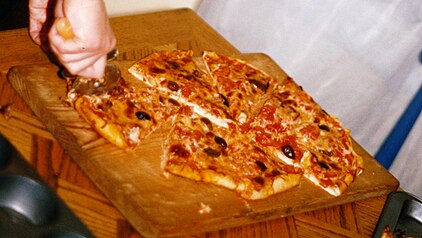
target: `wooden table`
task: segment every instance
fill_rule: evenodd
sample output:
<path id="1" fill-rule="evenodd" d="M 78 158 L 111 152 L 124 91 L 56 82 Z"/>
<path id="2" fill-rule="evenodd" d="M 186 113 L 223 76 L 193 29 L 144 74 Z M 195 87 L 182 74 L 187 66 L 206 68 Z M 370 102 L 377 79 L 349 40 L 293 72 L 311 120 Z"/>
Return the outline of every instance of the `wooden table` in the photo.
<path id="1" fill-rule="evenodd" d="M 48 58 L 36 45 L 32 43 L 25 28 L 0 32 L 2 47 L 0 54 L 0 105 L 3 116 L 0 115 L 0 132 L 8 138 L 17 148 L 24 157 L 97 237 L 141 237 L 123 216 L 108 200 L 82 171 L 74 161 L 65 154 L 63 149 L 45 127 L 34 115 L 31 110 L 17 94 L 7 80 L 6 75 L 10 67 L 17 65 L 48 63 Z M 240 52 L 210 27 L 191 10 L 179 10 L 114 18 L 110 20 L 118 40 L 119 60 L 133 60 L 141 57 L 153 50 L 166 49 L 191 49 L 198 54 L 204 50 L 211 50 L 226 54 L 236 54 Z M 196 237 L 370 237 L 374 229 L 386 199 L 386 195 L 345 204 L 268 221 L 262 221 L 254 224 L 202 234 L 192 234 Z"/>

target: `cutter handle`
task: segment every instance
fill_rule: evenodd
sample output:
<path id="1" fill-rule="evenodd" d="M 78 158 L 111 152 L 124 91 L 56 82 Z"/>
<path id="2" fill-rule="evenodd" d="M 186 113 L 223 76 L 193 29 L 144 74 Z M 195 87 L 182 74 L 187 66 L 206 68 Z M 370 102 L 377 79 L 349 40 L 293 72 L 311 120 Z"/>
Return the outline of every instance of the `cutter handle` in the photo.
<path id="1" fill-rule="evenodd" d="M 65 18 L 60 18 L 56 19 L 55 24 L 56 29 L 59 34 L 64 38 L 66 39 L 70 39 L 74 37 L 73 31 L 71 26 L 70 23 L 67 18 L 63 17 Z"/>

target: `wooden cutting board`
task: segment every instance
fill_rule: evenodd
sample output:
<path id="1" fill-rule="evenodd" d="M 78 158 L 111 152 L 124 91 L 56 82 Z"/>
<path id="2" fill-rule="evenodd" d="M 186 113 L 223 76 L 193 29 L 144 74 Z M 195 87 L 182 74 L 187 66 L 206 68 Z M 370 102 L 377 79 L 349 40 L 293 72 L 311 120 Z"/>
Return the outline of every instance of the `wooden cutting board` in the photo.
<path id="1" fill-rule="evenodd" d="M 60 143 L 66 151 L 79 165 L 99 188 L 143 236 L 148 237 L 183 235 L 233 227 L 336 205 L 387 194 L 398 188 L 399 182 L 360 146 L 354 142 L 355 149 L 364 159 L 365 170 L 342 196 L 336 197 L 331 196 L 305 179 L 301 181 L 300 185 L 288 191 L 257 201 L 248 201 L 241 198 L 231 191 L 217 186 L 200 183 L 176 176 L 165 177 L 160 167 L 160 158 L 162 150 L 162 141 L 166 134 L 166 129 L 159 130 L 146 139 L 139 148 L 133 151 L 120 150 L 102 138 L 79 116 L 77 112 L 63 103 L 65 96 L 65 82 L 57 76 L 58 68 L 51 64 L 16 66 L 9 71 L 8 78 L 11 84 Z M 272 59 L 263 54 L 245 54 L 239 56 L 254 65 L 263 69 L 268 73 L 280 79 L 285 78 L 286 74 Z M 120 61 L 119 64 L 125 79 L 134 80 L 127 72 L 127 68 L 134 62 Z M 205 207 L 210 208 L 210 212 L 203 212 Z"/>

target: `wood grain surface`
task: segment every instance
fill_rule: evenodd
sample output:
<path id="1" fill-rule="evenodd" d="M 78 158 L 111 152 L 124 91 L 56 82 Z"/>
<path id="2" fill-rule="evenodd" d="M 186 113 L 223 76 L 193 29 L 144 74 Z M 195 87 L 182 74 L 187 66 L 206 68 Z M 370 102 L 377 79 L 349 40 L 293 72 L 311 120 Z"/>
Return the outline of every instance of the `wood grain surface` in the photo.
<path id="1" fill-rule="evenodd" d="M 115 194 L 104 195 L 98 188 L 98 178 L 93 176 L 83 166 L 90 166 L 98 164 L 100 160 L 87 161 L 77 157 L 70 158 L 53 135 L 60 134 L 60 131 L 50 131 L 46 129 L 55 124 L 52 122 L 44 124 L 35 117 L 31 110 L 6 80 L 6 74 L 9 68 L 16 65 L 44 65 L 48 71 L 55 67 L 41 50 L 30 41 L 26 29 L 0 32 L 0 36 L 5 50 L 0 52 L 0 103 L 2 114 L 0 118 L 0 132 L 10 139 L 27 160 L 93 232 L 98 237 L 138 237 L 142 236 L 132 227 L 148 226 L 148 224 L 140 224 L 129 222 L 126 218 L 129 211 L 118 209 L 109 201 Z M 220 226 L 214 227 L 212 232 L 191 234 L 188 237 L 370 237 L 375 226 L 386 198 L 385 194 L 398 186 L 397 182 L 390 174 L 382 172 L 377 164 L 373 163 L 373 172 L 362 176 L 373 177 L 383 185 L 363 195 L 352 191 L 348 201 L 335 201 L 330 208 L 319 209 L 315 200 L 309 204 L 305 204 L 304 212 L 280 219 L 281 205 L 277 204 L 274 212 L 264 212 L 268 208 L 255 205 L 253 212 L 246 210 L 242 215 L 247 217 L 249 225 L 238 226 L 230 219 Z M 160 48 L 192 49 L 197 55 L 204 50 L 212 50 L 226 54 L 235 54 L 240 53 L 205 23 L 192 11 L 184 9 L 180 10 L 110 19 L 118 40 L 118 47 L 121 53 L 118 59 L 132 61 Z M 358 191 L 369 185 L 363 178 L 361 185 L 358 179 L 354 185 Z M 373 160 L 360 146 L 356 144 L 358 151 Z M 84 149 L 94 148 L 100 139 L 93 144 L 88 143 Z M 225 189 L 215 188 L 209 189 L 209 193 L 220 192 Z M 140 164 L 139 158 L 132 158 L 130 163 Z M 116 201 L 124 204 L 128 199 L 137 201 L 137 197 Z M 43 89 L 51 84 L 47 83 L 36 87 Z M 56 106 L 45 111 L 40 111 L 41 114 L 62 106 Z M 119 175 L 111 175 L 116 180 L 120 180 Z M 110 165 L 115 165 L 117 161 L 109 160 Z M 234 202 L 237 198 L 228 195 Z M 130 192 L 130 185 L 124 189 Z M 68 114 L 68 110 L 63 110 L 63 114 Z M 184 215 L 185 211 L 180 211 L 180 216 Z M 117 194 L 123 189 L 116 189 Z M 174 201 L 167 201 L 167 206 Z M 88 138 L 94 135 L 87 133 Z M 137 181 L 140 185 L 145 181 Z M 151 163 L 147 166 L 155 167 Z M 291 211 L 290 215 L 298 211 Z M 92 181 L 97 181 L 95 185 Z"/>

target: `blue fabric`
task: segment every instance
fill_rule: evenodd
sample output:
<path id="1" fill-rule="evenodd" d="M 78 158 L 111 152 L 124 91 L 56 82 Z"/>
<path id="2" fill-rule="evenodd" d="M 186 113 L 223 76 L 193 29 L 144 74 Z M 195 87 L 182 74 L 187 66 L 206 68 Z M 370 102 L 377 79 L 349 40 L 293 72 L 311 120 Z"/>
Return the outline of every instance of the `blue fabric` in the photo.
<path id="1" fill-rule="evenodd" d="M 376 160 L 382 164 L 385 168 L 389 169 L 395 158 L 417 119 L 420 114 L 422 107 L 422 85 L 417 93 L 407 107 L 405 111 L 388 136 L 378 151 L 375 156 Z M 422 52 L 420 53 L 421 57 L 422 57 Z"/>

